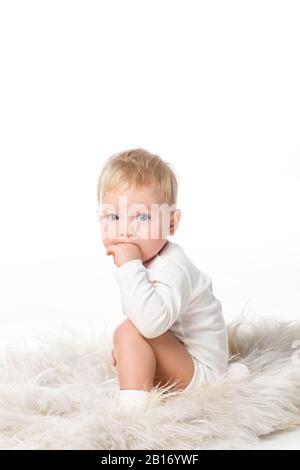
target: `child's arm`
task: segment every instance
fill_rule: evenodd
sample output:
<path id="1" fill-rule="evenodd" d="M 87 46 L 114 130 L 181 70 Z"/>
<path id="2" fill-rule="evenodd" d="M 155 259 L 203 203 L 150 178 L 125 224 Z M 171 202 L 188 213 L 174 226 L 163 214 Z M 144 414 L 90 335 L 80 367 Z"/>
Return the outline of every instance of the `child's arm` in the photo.
<path id="1" fill-rule="evenodd" d="M 120 288 L 123 312 L 143 335 L 148 338 L 154 338 L 161 335 L 168 330 L 177 319 L 182 308 L 190 297 L 190 280 L 184 269 L 176 263 L 168 264 L 165 269 L 150 268 L 155 280 L 150 282 L 147 275 L 147 270 L 140 259 L 134 259 L 122 265 L 115 270 L 114 274 Z"/>

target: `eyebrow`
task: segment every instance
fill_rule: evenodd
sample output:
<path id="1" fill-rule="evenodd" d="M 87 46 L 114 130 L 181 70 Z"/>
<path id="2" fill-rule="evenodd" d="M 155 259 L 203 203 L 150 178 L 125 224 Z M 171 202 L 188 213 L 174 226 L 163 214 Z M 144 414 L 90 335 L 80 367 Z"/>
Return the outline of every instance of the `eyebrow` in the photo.
<path id="1" fill-rule="evenodd" d="M 114 213 L 119 212 L 114 209 L 116 208 L 105 208 L 101 210 L 101 213 L 104 214 L 110 213 Z M 151 208 L 148 207 L 148 205 L 143 204 L 145 205 L 141 205 L 142 207 L 136 209 L 136 212 L 146 211 L 151 212 Z"/>

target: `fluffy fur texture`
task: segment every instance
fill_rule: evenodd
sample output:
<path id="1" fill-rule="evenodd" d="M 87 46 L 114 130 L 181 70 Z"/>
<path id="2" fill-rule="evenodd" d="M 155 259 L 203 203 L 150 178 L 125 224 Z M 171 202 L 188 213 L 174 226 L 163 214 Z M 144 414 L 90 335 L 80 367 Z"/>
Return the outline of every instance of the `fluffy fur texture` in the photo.
<path id="1" fill-rule="evenodd" d="M 274 319 L 248 318 L 243 314 L 228 326 L 231 357 L 230 363 L 238 362 L 248 366 L 250 374 L 238 376 L 227 372 L 217 380 L 189 393 L 171 392 L 168 387 L 156 388 L 151 392 L 152 408 L 142 414 L 120 416 L 114 410 L 115 399 L 119 389 L 116 372 L 111 363 L 111 338 L 106 333 L 87 337 L 68 327 L 57 333 L 36 337 L 36 348 L 33 343 L 29 349 L 20 351 L 9 346 L 1 351 L 0 366 L 0 449 L 154 449 L 174 450 L 179 449 L 245 449 L 259 443 L 259 437 L 277 430 L 293 428 L 300 425 L 300 321 L 280 322 Z"/>

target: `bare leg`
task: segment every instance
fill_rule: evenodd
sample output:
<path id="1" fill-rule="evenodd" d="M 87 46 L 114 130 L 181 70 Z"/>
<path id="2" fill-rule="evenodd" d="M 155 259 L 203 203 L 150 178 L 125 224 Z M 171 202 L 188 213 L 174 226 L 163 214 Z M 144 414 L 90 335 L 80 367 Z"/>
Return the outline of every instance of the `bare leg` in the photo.
<path id="1" fill-rule="evenodd" d="M 156 358 L 153 350 L 146 340 L 134 326 L 131 322 L 124 321 L 115 330 L 113 339 L 114 347 L 114 355 L 116 359 L 119 383 L 120 390 L 141 390 L 150 391 L 153 387 L 153 383 L 156 367 Z"/>
<path id="2" fill-rule="evenodd" d="M 169 331 L 156 338 L 151 339 L 145 338 L 133 324 L 130 320 L 124 320 L 116 329 L 114 333 L 114 340 L 113 361 L 117 363 L 120 389 L 130 389 L 150 391 L 154 386 L 170 384 L 170 381 L 178 383 L 173 387 L 177 390 L 181 390 L 187 387 L 191 380 L 194 372 L 194 366 L 192 358 L 185 346 L 178 338 Z"/>

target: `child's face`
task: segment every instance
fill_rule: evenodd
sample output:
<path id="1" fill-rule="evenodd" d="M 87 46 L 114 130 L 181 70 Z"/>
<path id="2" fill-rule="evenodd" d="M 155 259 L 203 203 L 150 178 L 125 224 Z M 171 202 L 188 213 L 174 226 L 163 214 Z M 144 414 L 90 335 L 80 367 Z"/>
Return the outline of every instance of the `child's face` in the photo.
<path id="1" fill-rule="evenodd" d="M 105 248 L 112 244 L 116 244 L 124 242 L 128 242 L 136 244 L 140 248 L 142 262 L 146 262 L 155 256 L 159 252 L 166 242 L 167 236 L 174 234 L 179 222 L 181 211 L 169 205 L 163 201 L 158 191 L 152 187 L 111 191 L 105 194 L 99 207 L 99 211 L 101 226 L 101 232 L 102 238 Z"/>

